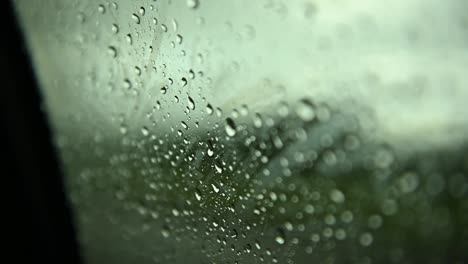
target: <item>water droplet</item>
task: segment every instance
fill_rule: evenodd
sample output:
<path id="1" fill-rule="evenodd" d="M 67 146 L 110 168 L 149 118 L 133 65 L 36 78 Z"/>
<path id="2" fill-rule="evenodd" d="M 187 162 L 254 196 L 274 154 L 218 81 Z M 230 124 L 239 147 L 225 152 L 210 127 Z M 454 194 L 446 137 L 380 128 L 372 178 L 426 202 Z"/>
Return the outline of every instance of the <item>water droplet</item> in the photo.
<path id="1" fill-rule="evenodd" d="M 388 199 L 384 201 L 382 205 L 382 213 L 386 215 L 391 215 L 395 214 L 398 210 L 398 204 L 394 201 L 396 200 L 390 199 Z"/>
<path id="2" fill-rule="evenodd" d="M 120 133 L 124 135 L 127 134 L 128 129 L 127 128 L 123 123 L 120 127 Z"/>
<path id="3" fill-rule="evenodd" d="M 119 32 L 119 26 L 116 24 L 112 24 L 112 31 L 115 35 L 116 34 Z"/>
<path id="4" fill-rule="evenodd" d="M 144 16 L 145 14 L 145 8 L 144 7 L 140 7 L 139 12 L 140 15 Z"/>
<path id="5" fill-rule="evenodd" d="M 195 192 L 195 196 L 198 201 L 200 201 L 202 197 L 202 196 L 201 192 L 197 189 Z"/>
<path id="6" fill-rule="evenodd" d="M 329 228 L 331 227 L 327 227 L 325 228 L 324 228 L 322 233 L 324 237 L 329 238 L 333 235 L 333 229 Z"/>
<path id="7" fill-rule="evenodd" d="M 108 48 L 108 52 L 111 57 L 115 58 L 117 55 L 117 51 L 115 47 L 113 46 L 109 46 Z"/>
<path id="8" fill-rule="evenodd" d="M 186 2 L 188 7 L 192 9 L 194 9 L 198 8 L 199 4 L 199 0 L 187 0 Z"/>
<path id="9" fill-rule="evenodd" d="M 318 234 L 312 234 L 311 236 L 311 240 L 314 242 L 319 242 L 320 240 L 320 235 Z"/>
<path id="10" fill-rule="evenodd" d="M 181 79 L 181 83 L 182 87 L 185 87 L 188 83 L 187 79 L 184 77 Z"/>
<path id="11" fill-rule="evenodd" d="M 195 110 L 195 103 L 193 99 L 189 96 L 188 97 L 188 103 L 189 109 L 194 110 Z"/>
<path id="12" fill-rule="evenodd" d="M 203 64 L 204 62 L 204 58 L 202 54 L 201 53 L 197 53 L 197 61 L 199 64 Z M 199 73 L 202 77 L 203 76 L 203 72 L 201 71 L 199 71 Z"/>
<path id="13" fill-rule="evenodd" d="M 195 78 L 195 74 L 193 70 L 191 70 L 193 69 L 189 70 L 189 78 L 193 80 Z"/>
<path id="14" fill-rule="evenodd" d="M 307 214 L 313 214 L 315 210 L 314 206 L 310 204 L 306 205 L 304 209 Z"/>
<path id="15" fill-rule="evenodd" d="M 172 25 L 174 32 L 177 32 L 178 28 L 178 22 L 174 19 L 172 19 Z"/>
<path id="16" fill-rule="evenodd" d="M 132 18 L 135 22 L 136 24 L 140 24 L 140 17 L 136 14 L 132 14 Z"/>
<path id="17" fill-rule="evenodd" d="M 315 117 L 315 113 L 314 106 L 310 100 L 306 99 L 302 99 L 296 109 L 296 112 L 299 117 L 304 121 L 307 122 L 312 121 Z"/>
<path id="18" fill-rule="evenodd" d="M 184 129 L 188 129 L 188 125 L 183 121 L 181 121 L 181 124 Z"/>
<path id="19" fill-rule="evenodd" d="M 177 217 L 178 215 L 179 217 L 180 213 L 175 207 L 173 210 L 172 208 L 172 214 Z"/>
<path id="20" fill-rule="evenodd" d="M 104 5 L 102 4 L 101 3 L 98 7 L 98 11 L 102 14 L 104 14 L 106 10 Z"/>
<path id="21" fill-rule="evenodd" d="M 366 232 L 360 235 L 362 236 L 359 237 L 359 241 L 361 245 L 366 247 L 371 245 L 373 241 L 373 235 L 368 232 Z"/>
<path id="22" fill-rule="evenodd" d="M 134 70 L 135 68 L 135 74 L 138 76 L 142 75 L 141 74 L 141 69 L 137 66 L 135 66 Z"/>
<path id="23" fill-rule="evenodd" d="M 409 193 L 414 191 L 415 190 L 416 190 L 419 185 L 419 179 L 416 173 L 408 172 L 404 174 L 403 175 L 399 181 L 399 187 L 402 193 Z"/>
<path id="24" fill-rule="evenodd" d="M 345 201 L 345 197 L 342 191 L 341 191 L 337 189 L 333 189 L 330 193 L 330 199 L 336 203 L 343 203 Z"/>
<path id="25" fill-rule="evenodd" d="M 354 217 L 352 212 L 347 210 L 347 211 L 342 212 L 341 216 L 341 220 L 345 223 L 349 223 L 352 222 Z"/>
<path id="26" fill-rule="evenodd" d="M 157 26 L 158 22 L 157 18 L 153 18 L 152 21 L 155 26 L 156 24 Z"/>
<path id="27" fill-rule="evenodd" d="M 167 86 L 163 86 L 160 90 L 162 94 L 166 94 L 167 92 Z"/>
<path id="28" fill-rule="evenodd" d="M 331 214 L 327 214 L 324 219 L 325 224 L 330 225 L 334 225 L 336 222 L 336 218 Z"/>
<path id="29" fill-rule="evenodd" d="M 278 229 L 277 232 L 277 236 L 276 234 L 275 240 L 278 244 L 283 245 L 285 242 L 285 235 L 283 230 L 282 229 Z"/>
<path id="30" fill-rule="evenodd" d="M 231 238 L 232 238 L 236 239 L 238 235 L 238 233 L 236 229 L 232 229 L 231 232 Z"/>
<path id="31" fill-rule="evenodd" d="M 131 89 L 132 87 L 131 81 L 128 79 L 124 79 L 124 88 L 127 89 Z"/>
<path id="32" fill-rule="evenodd" d="M 168 238 L 170 236 L 170 232 L 168 227 L 164 226 L 161 231 L 161 235 L 162 234 L 164 238 Z"/>
<path id="33" fill-rule="evenodd" d="M 257 239 L 255 242 L 255 246 L 259 251 L 261 248 L 260 241 L 259 243 Z"/>
<path id="34" fill-rule="evenodd" d="M 276 136 L 273 137 L 273 142 L 274 146 L 278 149 L 280 149 L 284 146 L 283 142 L 280 137 L 276 135 Z"/>
<path id="35" fill-rule="evenodd" d="M 143 135 L 144 136 L 148 136 L 149 135 L 149 131 L 147 127 L 143 126 L 145 127 L 142 127 L 141 132 Z"/>
<path id="36" fill-rule="evenodd" d="M 132 42 L 132 38 L 131 34 L 127 34 L 126 37 L 126 39 L 127 43 L 131 45 L 133 41 Z"/>
<path id="37" fill-rule="evenodd" d="M 163 32 L 167 32 L 167 30 L 168 30 L 166 25 L 165 24 L 161 24 L 161 30 L 162 28 Z"/>
<path id="38" fill-rule="evenodd" d="M 212 155 L 213 157 L 214 151 L 210 148 L 208 148 L 207 153 L 207 155 L 211 157 Z"/>
<path id="39" fill-rule="evenodd" d="M 379 215 L 371 215 L 368 220 L 368 224 L 369 228 L 373 229 L 377 229 L 381 227 L 383 222 L 383 220 L 381 216 Z"/>
<path id="40" fill-rule="evenodd" d="M 340 228 L 335 231 L 335 236 L 337 240 L 344 240 L 346 237 L 346 231 L 344 229 Z"/>
<path id="41" fill-rule="evenodd" d="M 208 115 L 212 115 L 214 111 L 212 105 L 211 104 L 207 104 L 206 109 L 206 111 Z"/>
<path id="42" fill-rule="evenodd" d="M 377 151 L 374 158 L 374 162 L 377 167 L 383 169 L 388 167 L 393 163 L 394 159 L 393 153 L 387 149 L 384 148 Z"/>
<path id="43" fill-rule="evenodd" d="M 177 44 L 181 44 L 183 40 L 183 37 L 179 34 L 177 34 L 176 38 L 176 42 Z"/>
<path id="44" fill-rule="evenodd" d="M 253 121 L 254 125 L 254 127 L 259 128 L 261 128 L 263 124 L 262 118 L 260 114 L 259 113 L 255 113 Z"/>
<path id="45" fill-rule="evenodd" d="M 215 169 L 218 174 L 222 173 L 222 171 L 223 171 L 221 167 L 216 164 L 214 165 L 215 167 Z"/>
<path id="46" fill-rule="evenodd" d="M 228 136 L 232 137 L 235 136 L 237 131 L 235 130 L 237 129 L 235 124 L 233 120 L 231 118 L 227 118 L 226 121 L 225 130 Z"/>
<path id="47" fill-rule="evenodd" d="M 218 193 L 219 191 L 219 189 L 216 185 L 212 184 L 211 184 L 213 189 L 215 193 Z"/>

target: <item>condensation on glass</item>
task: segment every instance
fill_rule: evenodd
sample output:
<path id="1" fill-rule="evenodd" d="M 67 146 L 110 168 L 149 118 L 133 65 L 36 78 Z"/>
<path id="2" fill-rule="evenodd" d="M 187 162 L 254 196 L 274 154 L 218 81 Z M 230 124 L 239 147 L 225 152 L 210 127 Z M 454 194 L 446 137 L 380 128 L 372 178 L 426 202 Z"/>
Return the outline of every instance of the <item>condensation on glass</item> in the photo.
<path id="1" fill-rule="evenodd" d="M 169 0 L 141 1 L 15 0 L 43 92 L 67 178 L 67 183 L 78 224 L 81 245 L 88 263 L 461 263 L 468 258 L 468 2 L 461 0 L 358 0 L 257 0 Z"/>

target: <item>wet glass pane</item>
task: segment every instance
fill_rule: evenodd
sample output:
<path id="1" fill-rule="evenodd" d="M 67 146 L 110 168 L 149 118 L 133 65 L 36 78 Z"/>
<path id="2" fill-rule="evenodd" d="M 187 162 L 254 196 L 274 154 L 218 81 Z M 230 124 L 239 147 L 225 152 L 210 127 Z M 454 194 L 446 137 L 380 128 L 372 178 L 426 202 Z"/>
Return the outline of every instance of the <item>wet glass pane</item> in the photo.
<path id="1" fill-rule="evenodd" d="M 15 0 L 16 4 L 47 104 L 77 221 L 82 249 L 88 263 L 461 263 L 468 258 L 468 15 L 468 2 L 461 0 L 396 0 L 388 2 L 376 0 L 235 0 L 73 1 L 49 0 L 39 1 Z"/>

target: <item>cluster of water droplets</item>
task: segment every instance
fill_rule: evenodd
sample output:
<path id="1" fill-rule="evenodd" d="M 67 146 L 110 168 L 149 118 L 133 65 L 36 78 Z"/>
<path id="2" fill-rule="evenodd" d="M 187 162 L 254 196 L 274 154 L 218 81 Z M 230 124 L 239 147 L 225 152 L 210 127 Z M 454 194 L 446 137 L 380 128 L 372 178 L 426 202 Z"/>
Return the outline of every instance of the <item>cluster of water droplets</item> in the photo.
<path id="1" fill-rule="evenodd" d="M 321 263 L 369 263 L 389 258 L 396 264 L 412 259 L 412 248 L 404 235 L 391 235 L 395 232 L 414 231 L 421 240 L 437 230 L 437 241 L 447 241 L 452 237 L 457 210 L 467 205 L 459 200 L 468 194 L 467 179 L 463 172 L 430 165 L 430 161 L 439 162 L 439 154 L 421 153 L 417 161 L 397 156 L 395 150 L 386 143 L 366 137 L 357 116 L 310 96 L 273 101 L 268 107 L 243 102 L 236 97 L 232 101 L 222 100 L 211 92 L 225 79 L 210 62 L 216 51 L 197 47 L 197 40 L 181 18 L 166 16 L 161 10 L 170 8 L 174 1 L 157 0 L 143 4 L 106 2 L 79 12 L 76 23 L 107 32 L 90 45 L 102 61 L 92 62 L 108 69 L 96 77 L 90 75 L 89 80 L 97 79 L 95 87 L 108 86 L 110 100 L 125 101 L 123 109 L 106 102 L 113 114 L 105 120 L 113 128 L 93 138 L 92 151 L 80 159 L 85 166 L 77 165 L 78 177 L 72 179 L 73 197 L 84 232 L 94 229 L 90 225 L 102 221 L 111 223 L 103 229 L 124 241 L 158 244 L 158 249 L 142 247 L 141 254 L 157 263 L 176 263 L 184 261 L 183 252 L 193 257 L 194 263 Z M 255 40 L 262 32 L 252 24 L 244 23 L 235 34 L 242 43 Z M 265 1 L 265 8 L 282 17 L 288 13 L 285 2 L 279 1 Z M 182 12 L 197 12 L 206 6 L 202 0 L 186 0 Z M 307 3 L 304 9 L 304 18 L 313 19 L 317 16 L 317 6 Z M 451 168 L 459 168 L 466 160 L 449 152 Z M 93 199 L 112 200 L 103 212 L 105 221 L 99 217 L 100 200 L 94 205 Z M 452 208 L 431 203 L 444 199 L 458 202 Z M 235 61 L 232 72 L 250 69 Z M 203 17 L 198 17 L 198 26 L 203 27 L 206 22 Z M 66 154 L 71 142 L 61 144 Z M 289 83 L 278 83 L 278 87 L 288 88 Z M 230 21 L 226 26 L 230 31 L 234 27 Z M 88 239 L 85 244 L 99 243 Z"/>

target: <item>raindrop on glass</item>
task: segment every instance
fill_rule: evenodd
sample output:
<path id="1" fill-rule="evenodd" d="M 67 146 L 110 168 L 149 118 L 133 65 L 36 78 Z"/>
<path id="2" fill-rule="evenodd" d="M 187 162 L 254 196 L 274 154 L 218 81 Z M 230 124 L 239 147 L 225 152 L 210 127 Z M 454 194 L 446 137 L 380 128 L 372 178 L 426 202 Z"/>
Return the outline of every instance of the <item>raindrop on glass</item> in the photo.
<path id="1" fill-rule="evenodd" d="M 193 99 L 189 96 L 188 97 L 188 103 L 189 109 L 194 110 L 195 110 L 195 103 Z"/>
<path id="2" fill-rule="evenodd" d="M 141 132 L 143 135 L 144 136 L 148 136 L 149 135 L 149 131 L 147 127 L 142 127 Z"/>
<path id="3" fill-rule="evenodd" d="M 199 4 L 199 0 L 187 0 L 186 4 L 188 5 L 186 6 L 192 9 L 194 9 L 198 8 Z"/>
<path id="4" fill-rule="evenodd" d="M 228 136 L 232 137 L 236 135 L 237 131 L 236 130 L 236 125 L 232 119 L 231 118 L 227 118 L 226 121 L 225 130 Z"/>
<path id="5" fill-rule="evenodd" d="M 113 46 L 109 46 L 108 48 L 108 52 L 111 57 L 115 58 L 117 55 L 117 51 L 115 47 Z"/>
<path id="6" fill-rule="evenodd" d="M 112 24 L 112 31 L 115 35 L 116 34 L 119 32 L 119 26 L 116 24 Z"/>
<path id="7" fill-rule="evenodd" d="M 136 24 L 140 24 L 140 17 L 136 14 L 132 14 L 132 18 L 135 22 Z"/>
<path id="8" fill-rule="evenodd" d="M 132 42 L 132 38 L 131 34 L 127 34 L 126 37 L 126 39 L 127 43 L 131 45 L 133 41 Z"/>
<path id="9" fill-rule="evenodd" d="M 105 6 L 101 4 L 98 6 L 98 11 L 102 14 L 104 14 L 106 11 Z"/>
<path id="10" fill-rule="evenodd" d="M 183 40 L 183 37 L 179 34 L 177 34 L 176 39 L 177 44 L 181 44 Z"/>
<path id="11" fill-rule="evenodd" d="M 306 122 L 311 121 L 315 118 L 315 112 L 314 107 L 311 101 L 307 99 L 304 99 L 300 101 L 298 107 L 297 105 L 296 111 L 297 115 L 304 121 Z"/>
<path id="12" fill-rule="evenodd" d="M 144 7 L 140 7 L 139 12 L 140 15 L 143 16 L 145 15 L 145 8 Z"/>
<path id="13" fill-rule="evenodd" d="M 206 112 L 208 115 L 212 115 L 214 111 L 214 110 L 211 104 L 207 104 L 206 108 Z"/>
<path id="14" fill-rule="evenodd" d="M 285 242 L 285 235 L 283 230 L 282 229 L 278 229 L 277 232 L 277 236 L 276 234 L 275 240 L 278 244 L 283 245 Z"/>

